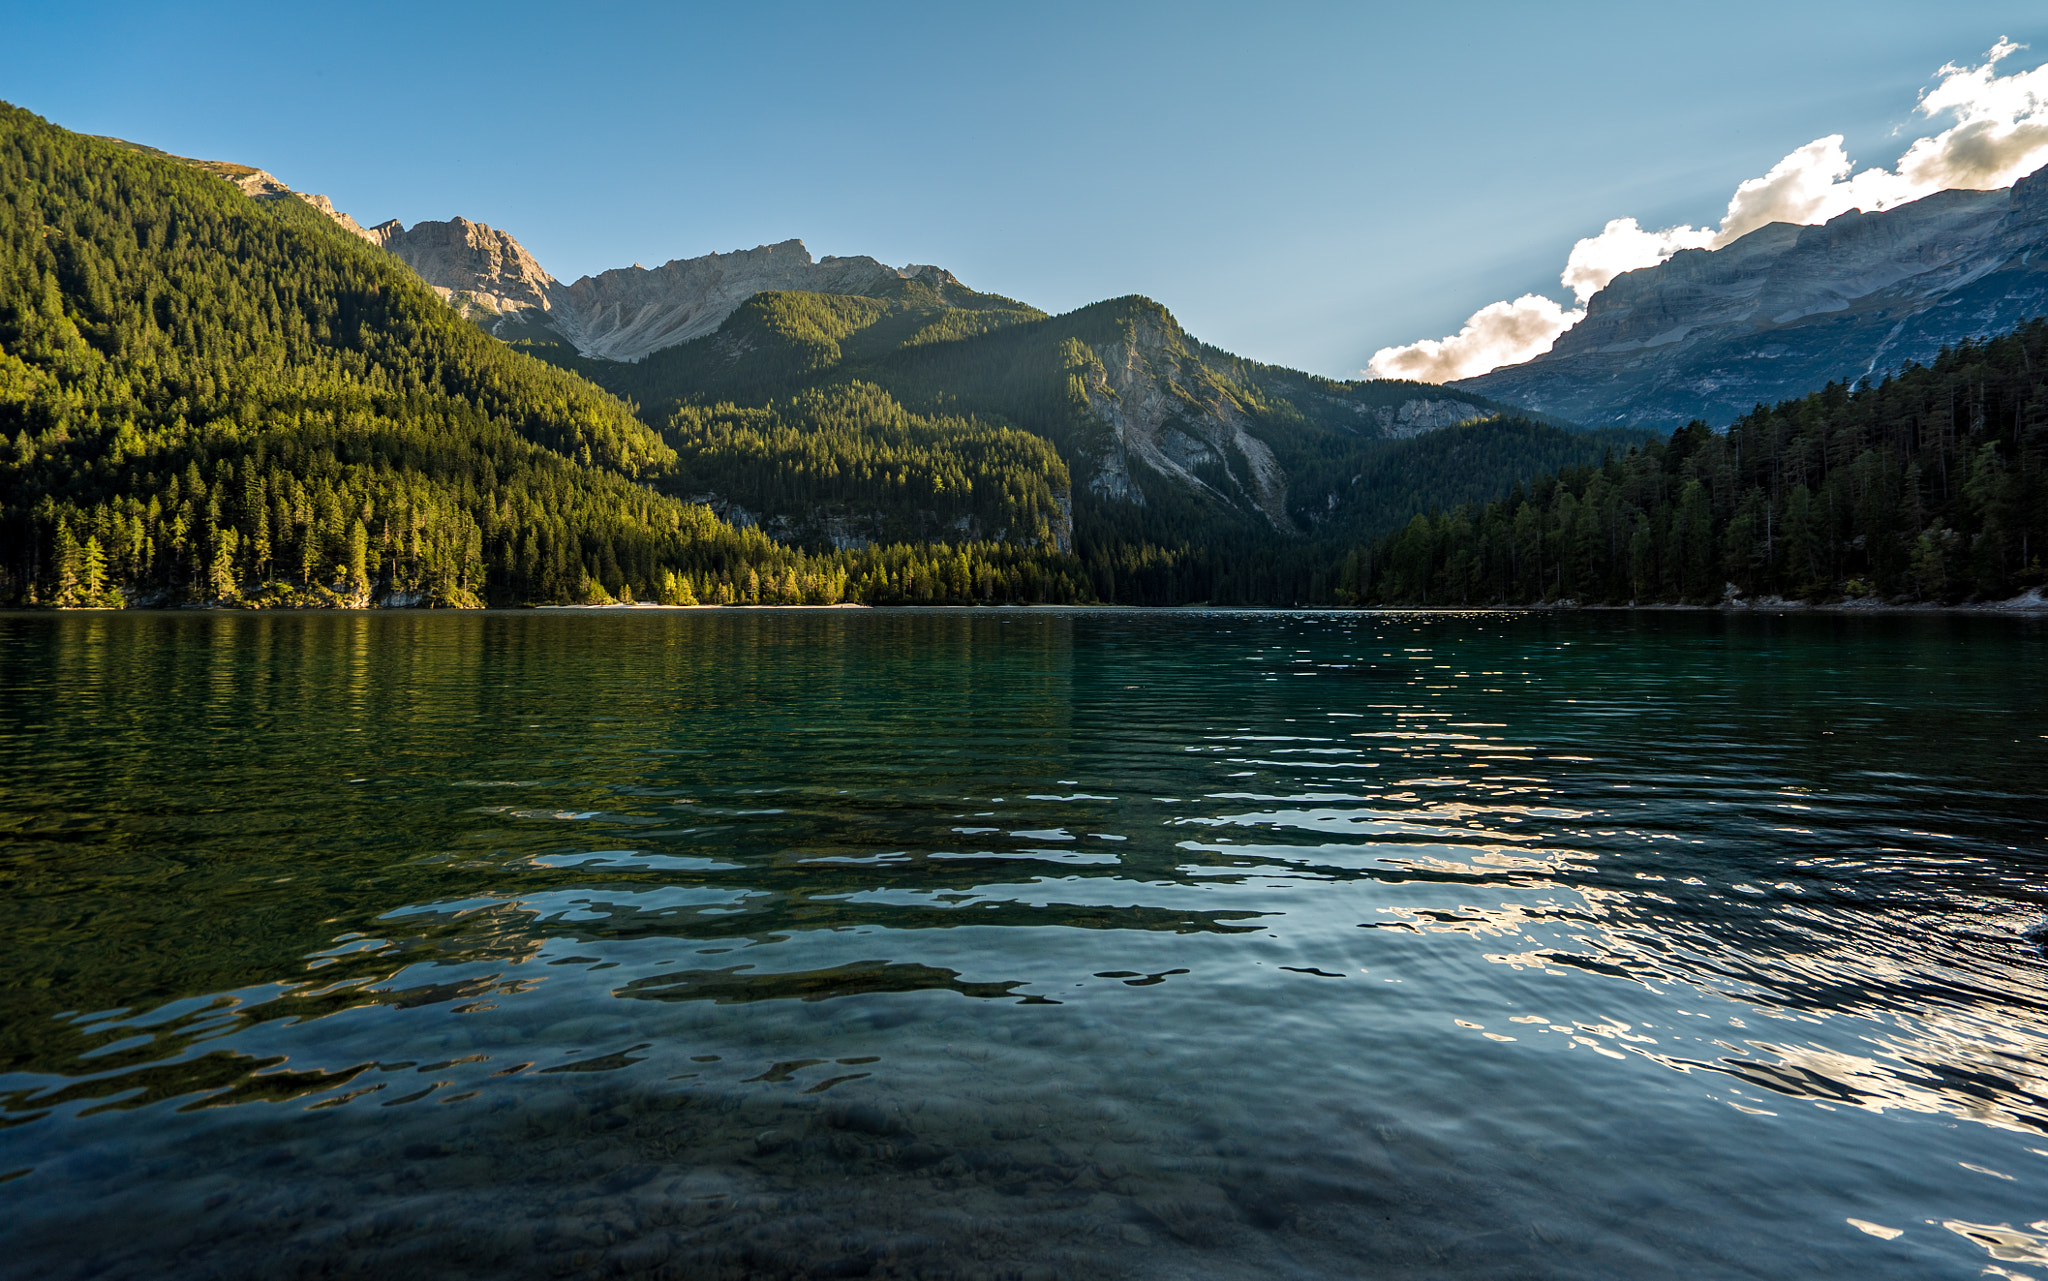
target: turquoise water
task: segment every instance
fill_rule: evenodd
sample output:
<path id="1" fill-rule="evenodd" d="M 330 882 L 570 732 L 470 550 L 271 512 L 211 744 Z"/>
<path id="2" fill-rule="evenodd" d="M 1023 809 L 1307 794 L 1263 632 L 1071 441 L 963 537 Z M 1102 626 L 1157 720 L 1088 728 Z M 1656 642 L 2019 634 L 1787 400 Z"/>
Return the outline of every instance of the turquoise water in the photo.
<path id="1" fill-rule="evenodd" d="M 11 1276 L 897 1276 L 2048 1277 L 2048 957 L 2025 935 L 2048 911 L 2048 627 L 2000 618 L 699 611 L 495 615 L 0 615 L 0 1175 L 0 1271 Z"/>

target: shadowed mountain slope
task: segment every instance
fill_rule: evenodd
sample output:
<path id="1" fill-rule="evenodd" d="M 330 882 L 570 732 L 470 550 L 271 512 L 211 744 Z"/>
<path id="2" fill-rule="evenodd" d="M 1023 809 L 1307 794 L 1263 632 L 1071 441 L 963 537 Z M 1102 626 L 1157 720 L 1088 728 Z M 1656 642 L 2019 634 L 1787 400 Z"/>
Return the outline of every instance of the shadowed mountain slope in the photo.
<path id="1" fill-rule="evenodd" d="M 1878 377 L 1913 362 L 1930 363 L 1947 346 L 2006 333 L 2048 309 L 2048 169 L 1999 191 L 1946 191 L 1879 213 L 1848 212 L 1820 226 L 1767 225 L 1718 250 L 1685 250 L 1661 265 L 1620 275 L 1589 301 L 1587 316 L 1542 357 L 1451 384 L 1457 390 L 1498 397 L 1590 424 L 1630 424 L 1669 430 L 1697 417 L 1722 427 L 1754 408 L 1839 382 Z"/>

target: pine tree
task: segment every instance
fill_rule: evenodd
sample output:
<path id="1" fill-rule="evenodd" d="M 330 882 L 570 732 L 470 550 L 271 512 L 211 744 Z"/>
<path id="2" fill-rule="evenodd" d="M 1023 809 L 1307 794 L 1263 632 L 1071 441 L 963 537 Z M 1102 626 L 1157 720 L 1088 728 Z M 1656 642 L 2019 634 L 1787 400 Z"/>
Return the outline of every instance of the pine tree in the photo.
<path id="1" fill-rule="evenodd" d="M 106 556 L 97 537 L 89 535 L 83 547 L 80 561 L 79 582 L 86 603 L 99 604 L 106 588 Z"/>
<path id="2" fill-rule="evenodd" d="M 81 550 L 68 521 L 60 519 L 57 528 L 55 565 L 56 571 L 52 599 L 58 606 L 69 606 L 81 603 L 79 599 L 81 568 Z"/>

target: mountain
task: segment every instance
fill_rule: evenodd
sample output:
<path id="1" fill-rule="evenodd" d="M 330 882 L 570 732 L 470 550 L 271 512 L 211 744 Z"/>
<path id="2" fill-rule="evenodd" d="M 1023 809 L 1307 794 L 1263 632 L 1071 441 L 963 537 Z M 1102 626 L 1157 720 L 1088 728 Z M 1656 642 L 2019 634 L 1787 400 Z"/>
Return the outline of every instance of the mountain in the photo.
<path id="1" fill-rule="evenodd" d="M 1506 405 L 1405 382 L 1339 383 L 1238 358 L 1195 340 L 1157 302 L 1130 296 L 1051 317 L 1006 299 L 904 279 L 879 298 L 780 291 L 755 295 L 710 335 L 630 363 L 585 360 L 560 343 L 528 345 L 637 403 L 680 455 L 674 475 L 691 497 L 808 546 L 903 534 L 904 505 L 852 479 L 869 473 L 874 442 L 850 426 L 849 402 L 875 407 L 862 414 L 949 421 L 962 440 L 975 431 L 1044 442 L 1071 483 L 1071 501 L 1051 512 L 1035 498 L 1010 513 L 956 508 L 960 532 L 988 536 L 1041 516 L 1090 566 L 1099 596 L 1136 603 L 1318 600 L 1317 575 L 1331 548 L 1404 519 L 1421 503 L 1479 501 L 1505 491 L 1528 471 L 1593 461 L 1642 440 L 1631 432 L 1588 433 L 1512 417 Z M 1417 485 L 1384 482 L 1424 455 L 1446 466 Z M 1460 431 L 1461 449 L 1435 454 L 1419 446 L 1450 427 Z"/>
<path id="2" fill-rule="evenodd" d="M 791 290 L 815 293 L 866 296 L 881 294 L 907 280 L 923 283 L 942 299 L 948 287 L 961 288 L 952 274 L 936 267 L 913 265 L 896 270 L 866 256 L 813 258 L 801 240 L 791 240 L 750 250 L 671 261 L 650 271 L 637 265 L 585 277 L 560 290 L 551 320 L 583 355 L 628 361 L 711 333 L 746 300 L 763 291 Z"/>
<path id="3" fill-rule="evenodd" d="M 674 260 L 651 270 L 639 266 L 610 270 L 565 284 L 550 276 L 510 234 L 458 217 L 446 222 L 423 221 L 408 229 L 394 219 L 363 233 L 412 267 L 440 293 L 479 318 L 499 337 L 564 341 L 585 357 L 627 362 L 712 332 L 745 301 L 763 291 L 794 291 L 863 296 L 883 293 L 910 279 L 939 292 L 963 289 L 949 271 L 915 264 L 897 270 L 869 257 L 830 257 L 815 261 L 802 241 L 794 239 L 749 250 Z"/>
<path id="4" fill-rule="evenodd" d="M 1424 455 L 1400 446 L 1427 433 L 1517 414 L 1516 407 L 1482 396 L 1405 382 L 1340 383 L 1240 359 L 1195 340 L 1157 303 L 1128 297 L 1055 318 L 1020 301 L 974 290 L 938 266 L 891 267 L 867 256 L 814 259 L 800 240 L 558 282 L 506 232 L 459 217 L 446 222 L 382 223 L 367 232 L 489 333 L 626 397 L 678 452 L 677 466 L 655 484 L 786 542 L 816 549 L 944 539 L 1022 540 L 1080 552 L 1094 565 L 1098 593 L 1152 600 L 1306 598 L 1328 544 L 1398 523 L 1419 500 L 1476 501 L 1501 493 L 1528 469 L 1581 463 L 1640 440 L 1637 435 L 1587 436 L 1555 422 L 1523 422 L 1466 433 L 1446 475 L 1396 487 L 1384 482 Z M 1147 567 L 1117 575 L 1116 562 Z"/>
<path id="5" fill-rule="evenodd" d="M 2004 601 L 2048 586 L 2048 413 L 2048 318 L 1984 343 L 1966 342 L 1877 385 L 1850 389 L 1841 384 L 1744 415 L 1720 433 L 1696 422 L 1606 465 L 1535 476 L 1501 502 L 1413 518 L 1404 530 L 1346 556 L 1333 589 L 1339 599 L 1377 605 L 1468 605 L 1552 602 L 1782 603 L 1784 597 L 1881 603 Z"/>
<path id="6" fill-rule="evenodd" d="M 247 166 L 202 165 L 58 129 L 27 112 L 0 103 L 0 602 L 78 605 L 209 603 L 257 606 L 510 603 L 630 598 L 721 602 L 1070 601 L 1090 598 L 1079 564 L 1043 540 L 821 551 L 811 556 L 666 493 L 679 457 L 628 405 L 575 373 L 525 355 L 468 322 L 368 233 Z M 904 450 L 905 466 L 941 476 L 950 454 Z M 1064 470 L 1048 467 L 1045 488 L 1064 487 Z"/>
<path id="7" fill-rule="evenodd" d="M 409 231 L 395 218 L 360 234 L 411 267 L 440 294 L 468 315 L 481 315 L 496 322 L 528 311 L 547 312 L 556 283 L 511 235 L 459 218 L 446 222 L 422 222 Z"/>
<path id="8" fill-rule="evenodd" d="M 1632 432 L 1592 434 L 1517 416 L 1514 407 L 1481 395 L 1401 382 L 1338 382 L 1238 358 L 1194 339 L 1156 302 L 1123 297 L 1055 317 L 1014 299 L 978 292 L 937 266 L 893 268 L 868 257 L 814 259 L 800 241 L 602 273 L 563 285 L 507 232 L 464 219 L 363 228 L 323 199 L 301 195 L 253 167 L 188 161 L 272 213 L 315 214 L 451 305 L 441 312 L 511 355 L 536 357 L 615 395 L 667 453 L 633 471 L 641 486 L 812 557 L 869 557 L 892 545 L 1001 549 L 970 553 L 1037 564 L 1027 590 L 1009 569 L 998 594 L 1084 591 L 1119 601 L 1284 603 L 1326 599 L 1330 553 L 1401 521 L 1419 505 L 1486 500 L 1534 469 L 1587 463 L 1642 439 Z M 546 592 L 648 590 L 658 567 L 609 567 L 600 555 Z M 915 573 L 848 588 L 867 598 L 953 598 L 964 589 L 933 587 Z M 1086 567 L 1086 584 L 1062 588 L 1057 558 L 1072 554 Z M 514 575 L 492 587 L 502 596 L 537 590 Z M 607 458 L 571 452 L 571 460 L 606 469 Z M 1444 448 L 1423 445 L 1448 430 Z"/>
<path id="9" fill-rule="evenodd" d="M 1945 346 L 2005 333 L 2048 310 L 2048 168 L 2002 191 L 1945 191 L 1883 212 L 1849 212 L 1817 227 L 1772 222 L 1720 249 L 1683 251 L 1660 265 L 1619 275 L 1589 301 L 1586 318 L 1562 335 L 1548 354 L 1449 385 L 1460 391 L 1496 397 L 1590 424 L 1632 424 L 1668 430 L 1695 418 L 1723 427 L 1754 407 L 1816 390 L 1830 382 L 1878 378 L 1911 362 L 1930 363 Z"/>

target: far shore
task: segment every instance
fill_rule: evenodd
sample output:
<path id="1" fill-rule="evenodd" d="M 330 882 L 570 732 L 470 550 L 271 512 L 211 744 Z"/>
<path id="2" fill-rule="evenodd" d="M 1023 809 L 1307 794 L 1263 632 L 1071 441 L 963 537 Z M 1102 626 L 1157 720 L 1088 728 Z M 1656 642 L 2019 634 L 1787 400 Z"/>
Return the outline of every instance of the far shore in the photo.
<path id="1" fill-rule="evenodd" d="M 1742 615 L 1982 615 L 2031 618 L 2048 616 L 2048 597 L 2038 588 L 2008 600 L 1964 603 L 1888 602 L 1860 599 L 1811 602 L 1778 598 L 1736 599 L 1711 604 L 1539 602 L 1519 605 L 1313 606 L 1216 605 L 1204 603 L 1158 606 L 1101 603 L 1035 604 L 1031 603 L 870 605 L 857 602 L 817 605 L 731 604 L 719 605 L 670 605 L 643 603 L 513 605 L 470 609 L 426 608 L 414 605 L 325 608 L 251 609 L 234 605 L 200 604 L 124 608 L 25 606 L 0 607 L 0 614 L 158 614 L 200 612 L 247 614 L 399 614 L 505 614 L 541 611 L 603 613 L 654 611 L 679 613 L 744 612 L 906 611 L 1170 614 L 1187 613 L 1359 615 L 1585 613 L 1672 613 Z"/>

